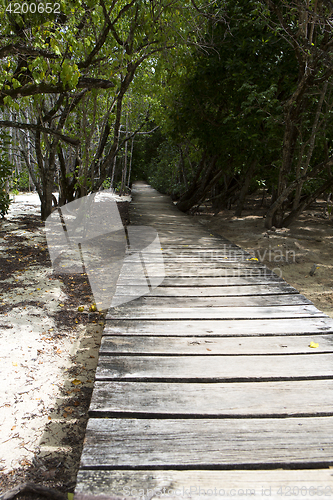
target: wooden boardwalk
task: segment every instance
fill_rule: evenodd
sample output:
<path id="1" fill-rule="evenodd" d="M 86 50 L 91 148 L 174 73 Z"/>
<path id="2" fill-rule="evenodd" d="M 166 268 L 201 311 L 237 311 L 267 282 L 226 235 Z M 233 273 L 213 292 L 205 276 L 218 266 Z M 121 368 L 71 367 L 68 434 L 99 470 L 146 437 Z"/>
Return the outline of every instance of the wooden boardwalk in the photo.
<path id="1" fill-rule="evenodd" d="M 212 235 L 174 207 L 169 199 L 143 184 L 136 184 L 131 219 L 134 225 L 151 226 L 157 230 L 162 247 L 166 276 L 162 284 L 145 296 L 109 310 L 102 343 L 75 496 L 76 500 L 94 498 L 218 498 L 231 496 L 280 498 L 286 496 L 313 498 L 333 497 L 333 416 L 333 321 L 293 288 L 228 240 Z M 119 293 L 126 294 L 129 288 L 139 286 L 130 275 L 119 283 Z M 309 347 L 311 342 L 320 344 L 315 348 Z M 154 254 L 149 265 L 154 269 Z"/>

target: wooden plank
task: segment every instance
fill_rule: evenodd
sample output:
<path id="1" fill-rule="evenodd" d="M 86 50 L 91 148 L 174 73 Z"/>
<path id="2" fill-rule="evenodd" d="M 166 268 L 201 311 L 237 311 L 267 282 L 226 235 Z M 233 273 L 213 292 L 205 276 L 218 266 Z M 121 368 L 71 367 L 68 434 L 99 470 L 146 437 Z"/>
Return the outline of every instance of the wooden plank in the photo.
<path id="1" fill-rule="evenodd" d="M 271 284 L 236 286 L 220 286 L 184 287 L 174 287 L 160 286 L 154 289 L 149 293 L 149 297 L 215 297 L 264 295 L 298 294 L 299 292 L 294 288 L 286 283 L 279 284 Z M 117 295 L 134 295 L 141 292 L 142 287 L 129 284 L 127 285 L 118 286 L 116 292 Z"/>
<path id="2" fill-rule="evenodd" d="M 260 307 L 256 306 L 242 307 L 171 307 L 162 309 L 147 306 L 144 308 L 140 307 L 127 309 L 126 306 L 118 307 L 109 310 L 106 319 L 159 319 L 168 320 L 169 318 L 178 319 L 239 319 L 282 318 L 287 318 L 321 316 L 326 316 L 313 305 L 298 305 L 294 306 L 290 306 L 282 306 Z"/>
<path id="3" fill-rule="evenodd" d="M 230 337 L 183 337 L 169 336 L 165 337 L 151 336 L 103 336 L 101 341 L 100 354 L 158 354 L 162 355 L 169 354 L 199 355 L 234 354 L 279 354 L 324 353 L 333 352 L 333 347 L 332 334 L 328 335 L 321 335 L 317 333 L 313 335 L 295 336 L 276 336 L 244 337 L 240 338 Z M 314 342 L 318 344 L 317 348 L 310 348 L 310 342 Z"/>
<path id="4" fill-rule="evenodd" d="M 181 266 L 174 266 L 173 268 L 164 266 L 163 274 L 161 270 L 161 265 L 155 267 L 151 266 L 149 268 L 154 277 L 172 277 L 176 278 L 183 277 L 232 277 L 249 277 L 260 276 L 264 277 L 269 276 L 274 277 L 274 273 L 268 269 L 263 267 L 242 266 L 237 264 L 233 268 L 232 265 L 223 267 L 203 266 L 193 266 L 189 267 Z M 135 280 L 136 272 L 140 272 L 142 268 L 141 264 L 136 266 L 129 264 L 124 268 L 123 266 L 121 279 L 133 279 L 133 284 L 135 284 Z"/>
<path id="5" fill-rule="evenodd" d="M 208 471 L 198 470 L 193 471 L 163 470 L 136 471 L 126 470 L 79 470 L 74 500 L 92 500 L 92 497 L 103 499 L 125 498 L 134 500 L 145 499 L 155 500 L 162 499 L 172 500 L 181 499 L 201 500 L 211 497 L 216 498 L 239 497 L 246 498 L 267 497 L 271 500 L 281 500 L 284 496 L 309 500 L 316 500 L 330 497 L 333 492 L 333 473 L 332 469 L 300 470 L 255 470 L 212 470 Z"/>
<path id="6" fill-rule="evenodd" d="M 249 320 L 198 320 L 192 321 L 184 320 L 180 321 L 172 320 L 115 320 L 111 319 L 111 314 L 108 314 L 105 328 L 103 334 L 106 335 L 142 335 L 167 336 L 169 335 L 182 337 L 191 336 L 219 336 L 226 337 L 230 336 L 235 337 L 240 336 L 275 335 L 333 333 L 333 319 L 328 317 L 298 318 L 292 317 L 285 321 L 278 319 L 260 319 L 248 321 Z"/>
<path id="7" fill-rule="evenodd" d="M 333 380 L 303 380 L 305 381 L 248 383 L 218 383 L 214 384 L 200 383 L 178 383 L 110 382 L 96 381 L 89 410 L 90 417 L 115 417 L 118 413 L 122 416 L 142 416 L 159 418 L 167 416 L 195 417 L 220 417 L 243 416 L 249 418 L 261 416 L 269 417 L 278 416 L 304 416 L 333 415 Z"/>
<path id="8" fill-rule="evenodd" d="M 172 269 L 176 267 L 184 266 L 189 268 L 198 266 L 199 264 L 205 267 L 237 267 L 237 266 L 250 268 L 254 267 L 263 269 L 267 266 L 257 261 L 259 260 L 243 254 L 238 254 L 234 256 L 207 257 L 203 256 L 202 258 L 188 256 L 183 258 L 182 256 L 176 257 L 168 257 L 163 255 L 163 261 L 166 268 Z M 162 256 L 155 253 L 147 254 L 143 252 L 144 260 L 152 265 L 159 263 Z M 137 263 L 136 255 L 131 254 L 126 257 L 126 261 L 132 263 Z"/>
<path id="9" fill-rule="evenodd" d="M 269 271 L 269 269 L 263 264 L 259 262 L 248 259 L 243 259 L 239 258 L 231 259 L 226 258 L 218 261 L 210 261 L 206 262 L 203 260 L 191 260 L 187 259 L 179 262 L 169 261 L 163 258 L 165 267 L 169 269 L 173 269 L 179 267 L 190 268 L 188 269 L 201 267 L 206 269 L 213 268 L 218 269 L 241 268 L 252 269 L 265 270 Z"/>
<path id="10" fill-rule="evenodd" d="M 150 294 L 125 303 L 122 307 L 122 312 L 127 309 L 136 310 L 136 308 L 149 308 L 149 310 L 156 308 L 160 310 L 172 308 L 194 308 L 221 307 L 254 307 L 258 306 L 262 307 L 275 306 L 289 306 L 294 305 L 313 304 L 310 300 L 300 294 L 263 295 L 247 296 L 201 297 L 185 297 L 179 296 L 177 297 L 167 296 L 152 297 Z M 114 297 L 118 297 L 117 292 Z M 127 297 L 131 297 L 128 293 Z"/>
<path id="11" fill-rule="evenodd" d="M 285 464 L 297 466 L 314 466 L 321 467 L 333 464 L 333 417 L 307 417 L 297 418 L 268 419 L 264 418 L 208 419 L 90 419 L 87 426 L 85 444 L 81 459 L 81 468 L 114 468 L 165 468 L 169 467 L 182 469 L 219 468 L 241 466 L 247 469 L 250 465 L 264 468 L 270 466 L 281 466 Z"/>
<path id="12" fill-rule="evenodd" d="M 181 248 L 177 250 L 170 249 L 163 247 L 151 250 L 149 247 L 143 250 L 144 257 L 153 258 L 161 255 L 161 252 L 166 261 L 182 262 L 183 258 L 186 261 L 204 261 L 209 262 L 222 260 L 230 258 L 236 258 L 242 260 L 250 259 L 255 262 L 259 262 L 254 253 L 247 252 L 239 247 L 231 245 L 221 244 L 215 248 L 211 248 L 204 246 L 200 249 L 198 248 L 189 250 Z M 132 254 L 129 250 L 126 254 L 130 259 Z M 266 252 L 266 256 L 270 255 Z"/>
<path id="13" fill-rule="evenodd" d="M 194 250 L 190 252 L 181 250 L 176 252 L 168 251 L 161 247 L 161 252 L 163 256 L 163 260 L 168 263 L 199 263 L 203 262 L 210 263 L 214 263 L 219 262 L 224 263 L 224 261 L 243 261 L 252 263 L 262 264 L 255 255 L 244 251 L 242 249 L 229 247 L 220 250 L 217 248 L 213 250 L 202 248 L 206 251 L 199 252 Z M 157 257 L 157 251 L 153 252 L 144 252 L 144 257 L 152 258 L 153 259 Z"/>
<path id="14" fill-rule="evenodd" d="M 168 287 L 200 287 L 204 286 L 209 287 L 238 286 L 237 285 L 247 286 L 252 285 L 259 285 L 288 284 L 281 278 L 280 278 L 275 274 L 269 275 L 268 274 L 261 276 L 243 276 L 237 275 L 233 276 L 215 277 L 170 277 L 166 276 L 163 281 L 159 286 L 159 288 Z M 120 286 L 132 286 L 143 284 L 134 276 L 129 275 L 119 278 L 117 285 Z M 142 283 L 146 284 L 146 280 Z"/>
<path id="15" fill-rule="evenodd" d="M 310 379 L 314 378 L 333 377 L 333 354 L 320 354 L 288 355 L 272 355 L 268 356 L 262 355 L 248 356 L 244 355 L 234 356 L 229 355 L 223 356 L 218 355 L 214 356 L 132 356 L 118 355 L 108 356 L 100 355 L 96 375 L 96 380 L 146 380 L 159 381 L 168 380 L 199 381 L 239 381 L 282 380 L 302 378 Z"/>

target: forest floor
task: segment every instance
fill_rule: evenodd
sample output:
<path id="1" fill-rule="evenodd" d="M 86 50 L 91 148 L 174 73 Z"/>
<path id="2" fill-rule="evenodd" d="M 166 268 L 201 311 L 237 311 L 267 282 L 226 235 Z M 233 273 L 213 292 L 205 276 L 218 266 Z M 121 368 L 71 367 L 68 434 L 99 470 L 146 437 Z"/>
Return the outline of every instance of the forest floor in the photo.
<path id="1" fill-rule="evenodd" d="M 22 483 L 29 482 L 52 488 L 64 493 L 73 492 L 80 460 L 99 349 L 104 323 L 104 315 L 97 312 L 89 313 L 89 307 L 94 301 L 87 275 L 83 274 L 60 274 L 53 271 L 47 248 L 44 225 L 39 216 L 40 211 L 38 198 L 35 194 L 17 195 L 9 213 L 0 223 L 0 371 L 1 377 L 0 400 L 0 495 Z M 128 203 L 120 203 L 120 214 L 127 219 Z M 38 495 L 25 493 L 20 499 L 38 499 Z M 84 312 L 78 312 L 78 306 L 84 306 Z"/>
<path id="2" fill-rule="evenodd" d="M 333 318 L 333 216 L 329 217 L 327 210 L 327 201 L 319 200 L 300 216 L 299 220 L 293 223 L 287 228 L 266 230 L 264 226 L 265 221 L 263 217 L 268 207 L 261 207 L 261 199 L 253 196 L 248 201 L 240 218 L 234 217 L 234 210 L 224 210 L 215 215 L 209 207 L 193 216 L 195 220 L 202 224 L 211 231 L 224 237 L 248 251 L 256 258 L 288 282 L 314 303 L 316 307 Z M 313 275 L 309 274 L 314 266 L 315 270 Z"/>

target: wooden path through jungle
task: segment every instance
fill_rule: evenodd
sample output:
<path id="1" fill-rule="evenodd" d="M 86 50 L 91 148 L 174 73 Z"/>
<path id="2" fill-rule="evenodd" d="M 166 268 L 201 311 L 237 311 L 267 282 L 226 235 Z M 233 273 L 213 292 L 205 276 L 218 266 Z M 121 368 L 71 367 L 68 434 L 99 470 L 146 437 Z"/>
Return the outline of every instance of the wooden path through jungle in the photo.
<path id="1" fill-rule="evenodd" d="M 109 310 L 102 343 L 75 495 L 76 500 L 86 498 L 197 498 L 239 496 L 244 498 L 267 497 L 322 498 L 333 497 L 333 399 L 333 322 L 295 289 L 229 241 L 210 233 L 175 208 L 169 199 L 141 182 L 134 186 L 130 225 L 150 226 L 157 231 L 163 254 L 165 278 L 161 285 L 144 296 Z M 148 250 L 142 261 L 149 282 L 153 274 L 161 274 L 159 255 Z M 139 277 L 130 273 L 120 278 L 117 294 L 125 294 L 132 287 L 140 289 Z M 317 343 L 319 347 L 309 347 L 311 342 Z"/>

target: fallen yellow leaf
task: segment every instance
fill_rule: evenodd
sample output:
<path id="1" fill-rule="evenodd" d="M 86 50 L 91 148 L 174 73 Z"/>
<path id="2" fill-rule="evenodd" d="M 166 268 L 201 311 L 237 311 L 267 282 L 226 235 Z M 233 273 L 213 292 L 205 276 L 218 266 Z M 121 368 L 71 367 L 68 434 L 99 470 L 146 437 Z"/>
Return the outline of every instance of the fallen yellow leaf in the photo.
<path id="1" fill-rule="evenodd" d="M 319 344 L 312 341 L 311 341 L 309 345 L 309 347 L 314 348 L 320 347 L 319 346 Z"/>
<path id="2" fill-rule="evenodd" d="M 72 382 L 72 384 L 77 385 L 81 384 L 83 382 L 77 379 L 74 379 Z"/>

